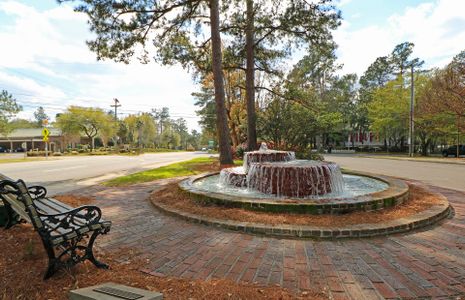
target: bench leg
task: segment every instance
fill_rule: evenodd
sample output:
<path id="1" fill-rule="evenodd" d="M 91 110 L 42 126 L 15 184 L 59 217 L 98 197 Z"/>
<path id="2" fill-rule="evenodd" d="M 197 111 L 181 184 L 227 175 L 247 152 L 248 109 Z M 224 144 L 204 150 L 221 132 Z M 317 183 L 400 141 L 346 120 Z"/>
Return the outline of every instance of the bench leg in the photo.
<path id="1" fill-rule="evenodd" d="M 44 280 L 46 280 L 50 278 L 53 274 L 55 274 L 58 268 L 58 261 L 55 256 L 55 252 L 52 246 L 45 242 L 43 242 L 45 248 L 49 259 L 48 266 L 47 270 L 44 276 Z"/>
<path id="2" fill-rule="evenodd" d="M 110 267 L 106 264 L 101 262 L 96 259 L 93 253 L 93 245 L 95 241 L 96 237 L 101 233 L 98 231 L 94 231 L 90 239 L 86 249 L 86 257 L 98 268 L 107 269 Z"/>

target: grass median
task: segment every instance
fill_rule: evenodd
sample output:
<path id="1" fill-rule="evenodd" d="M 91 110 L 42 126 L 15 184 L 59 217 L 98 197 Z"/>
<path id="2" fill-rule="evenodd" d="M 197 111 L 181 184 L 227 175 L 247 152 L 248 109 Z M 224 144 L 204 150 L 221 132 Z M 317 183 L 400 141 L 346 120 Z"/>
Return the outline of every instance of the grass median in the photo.
<path id="1" fill-rule="evenodd" d="M 105 182 L 104 185 L 111 186 L 121 186 L 152 181 L 162 179 L 184 176 L 195 175 L 204 172 L 219 170 L 219 165 L 218 158 L 204 157 L 200 157 L 187 161 L 175 163 L 150 170 L 140 172 L 116 178 Z"/>

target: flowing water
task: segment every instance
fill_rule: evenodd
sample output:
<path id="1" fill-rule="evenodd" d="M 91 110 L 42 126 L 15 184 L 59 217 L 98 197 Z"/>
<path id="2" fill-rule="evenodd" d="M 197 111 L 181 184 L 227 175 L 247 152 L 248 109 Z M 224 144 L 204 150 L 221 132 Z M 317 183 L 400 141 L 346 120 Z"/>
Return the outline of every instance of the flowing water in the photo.
<path id="1" fill-rule="evenodd" d="M 273 187 L 278 190 L 274 193 L 279 197 L 285 194 L 279 189 L 286 188 L 288 184 L 294 186 L 296 197 L 308 196 L 309 190 L 314 197 L 320 194 L 341 194 L 344 189 L 344 181 L 339 166 L 333 163 L 323 163 L 318 161 L 300 160 L 293 160 L 285 162 L 276 162 L 265 164 L 255 163 L 250 166 L 247 175 L 247 188 L 260 190 L 266 194 L 272 194 Z M 299 189 L 306 189 L 307 191 L 303 190 L 299 191 Z"/>

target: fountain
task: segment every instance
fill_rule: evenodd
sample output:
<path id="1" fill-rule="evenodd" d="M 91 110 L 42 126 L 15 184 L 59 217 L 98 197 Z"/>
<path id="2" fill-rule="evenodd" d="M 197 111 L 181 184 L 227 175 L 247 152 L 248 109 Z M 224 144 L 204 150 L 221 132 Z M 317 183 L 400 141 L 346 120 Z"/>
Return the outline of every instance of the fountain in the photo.
<path id="1" fill-rule="evenodd" d="M 244 232 L 278 236 L 329 238 L 352 237 L 367 237 L 407 231 L 432 224 L 446 217 L 449 212 L 449 204 L 444 197 L 433 207 L 409 217 L 403 217 L 389 221 L 364 224 L 365 212 L 380 210 L 391 207 L 402 210 L 401 204 L 409 198 L 409 186 L 402 180 L 382 175 L 361 172 L 347 171 L 342 172 L 336 163 L 296 159 L 294 152 L 270 150 L 263 143 L 259 150 L 245 153 L 243 165 L 239 167 L 226 168 L 218 172 L 194 176 L 179 183 L 179 189 L 199 206 L 200 212 L 184 211 L 178 207 L 172 208 L 162 203 L 155 205 L 162 210 L 191 221 L 222 228 Z M 326 215 L 341 215 L 357 211 L 360 212 L 360 224 L 352 224 L 351 221 L 344 225 L 333 224 L 330 216 L 323 216 L 331 221 L 325 225 L 312 225 L 313 220 L 319 219 L 310 217 L 306 219 L 307 225 L 286 218 L 291 214 Z M 257 222 L 249 221 L 247 215 L 242 214 L 242 210 L 260 211 L 264 213 L 266 219 L 261 219 L 262 213 L 254 216 L 262 221 Z M 227 216 L 218 216 L 217 211 L 213 213 L 214 217 L 210 216 L 208 212 L 211 206 L 224 207 L 228 209 Z M 334 219 L 339 218 L 345 219 L 341 216 L 335 216 Z M 274 219 L 273 213 L 279 213 Z"/>
<path id="2" fill-rule="evenodd" d="M 343 174 L 337 164 L 330 162 L 295 159 L 295 152 L 271 150 L 263 143 L 258 151 L 245 152 L 243 166 L 222 169 L 220 173 L 204 174 L 180 182 L 179 187 L 196 199 L 213 204 L 256 210 L 279 212 L 289 212 L 311 214 L 339 214 L 354 211 L 378 210 L 387 207 L 398 205 L 408 198 L 408 187 L 403 181 L 380 175 L 356 172 L 347 172 Z"/>
<path id="3" fill-rule="evenodd" d="M 262 143 L 259 151 L 245 152 L 243 166 L 223 169 L 220 174 L 220 184 L 256 190 L 266 194 L 276 195 L 278 197 L 295 197 L 299 198 L 323 195 L 333 193 L 333 194 L 342 193 L 343 189 L 343 180 L 341 172 L 337 164 L 317 161 L 295 160 L 295 153 L 290 151 L 282 151 L 268 150 L 266 144 Z"/>

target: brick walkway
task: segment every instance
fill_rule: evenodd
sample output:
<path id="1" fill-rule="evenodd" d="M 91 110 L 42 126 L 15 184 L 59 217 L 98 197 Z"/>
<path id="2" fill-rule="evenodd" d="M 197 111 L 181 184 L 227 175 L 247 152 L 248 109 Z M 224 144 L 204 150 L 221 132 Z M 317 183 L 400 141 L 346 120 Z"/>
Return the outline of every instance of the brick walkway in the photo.
<path id="1" fill-rule="evenodd" d="M 119 247 L 134 249 L 137 256 L 147 261 L 145 271 L 159 276 L 166 275 L 198 279 L 227 278 L 235 281 L 254 282 L 266 285 L 279 285 L 294 290 L 316 289 L 328 291 L 335 299 L 376 299 L 405 297 L 444 298 L 457 294 L 465 295 L 465 193 L 438 188 L 433 189 L 447 196 L 455 209 L 455 216 L 430 230 L 381 238 L 337 241 L 325 241 L 278 239 L 217 230 L 206 226 L 188 223 L 159 213 L 147 199 L 149 193 L 164 182 L 127 188 L 111 188 L 95 187 L 85 192 L 98 198 L 98 205 L 103 208 L 105 217 L 113 222 L 112 232 L 107 236 L 98 240 L 97 245 L 109 251 L 115 250 Z"/>

